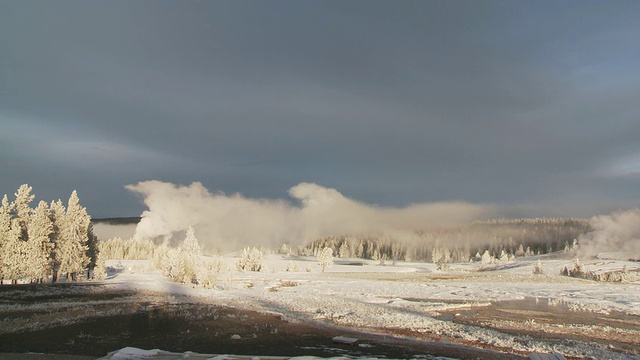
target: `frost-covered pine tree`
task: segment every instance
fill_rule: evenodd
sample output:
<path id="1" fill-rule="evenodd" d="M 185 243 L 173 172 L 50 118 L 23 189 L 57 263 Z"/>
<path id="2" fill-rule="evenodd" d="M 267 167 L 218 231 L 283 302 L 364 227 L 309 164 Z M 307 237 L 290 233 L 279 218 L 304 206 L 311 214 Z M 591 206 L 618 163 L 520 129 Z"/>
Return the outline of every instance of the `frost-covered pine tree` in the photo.
<path id="1" fill-rule="evenodd" d="M 21 279 L 30 277 L 31 273 L 31 263 L 30 258 L 31 252 L 29 248 L 27 227 L 29 223 L 32 210 L 29 205 L 35 196 L 31 194 L 32 188 L 26 184 L 22 184 L 15 194 L 15 199 L 9 206 L 9 229 L 5 239 L 2 253 L 3 273 L 14 283 Z"/>
<path id="2" fill-rule="evenodd" d="M 360 258 L 364 258 L 364 246 L 362 242 L 360 242 L 356 250 L 356 257 Z"/>
<path id="3" fill-rule="evenodd" d="M 61 221 L 59 224 L 59 240 L 56 244 L 56 261 L 58 261 L 57 278 L 59 279 L 63 273 L 67 273 L 67 282 L 84 271 L 90 263 L 90 259 L 87 254 L 89 249 L 90 223 L 90 218 L 85 208 L 79 204 L 79 199 L 74 189 L 69 199 L 66 211 L 61 217 Z"/>
<path id="4" fill-rule="evenodd" d="M 52 259 L 53 266 L 52 270 L 53 276 L 53 282 L 57 282 L 60 280 L 59 275 L 65 270 L 61 268 L 63 259 L 67 257 L 66 253 L 70 250 L 69 240 L 63 237 L 63 233 L 66 210 L 61 200 L 52 201 L 49 207 L 49 214 L 53 227 L 53 231 L 51 237 L 53 244 L 53 254 Z"/>
<path id="5" fill-rule="evenodd" d="M 539 258 L 534 266 L 533 273 L 533 274 L 540 275 L 542 275 L 544 272 L 542 266 L 541 261 Z"/>
<path id="6" fill-rule="evenodd" d="M 290 256 L 291 252 L 291 248 L 286 245 L 288 244 L 283 243 L 279 250 L 278 249 L 278 254 L 287 255 L 285 256 Z"/>
<path id="7" fill-rule="evenodd" d="M 444 257 L 442 250 L 439 246 L 435 246 L 432 251 L 432 263 L 437 264 L 441 262 Z"/>
<path id="8" fill-rule="evenodd" d="M 451 262 L 451 253 L 448 247 L 444 246 L 442 248 L 443 259 L 444 263 L 448 263 Z"/>
<path id="9" fill-rule="evenodd" d="M 95 268 L 96 264 L 99 254 L 99 242 L 98 237 L 94 234 L 90 216 L 87 214 L 89 221 L 87 240 L 87 248 L 86 255 L 89 260 L 87 271 L 87 278 L 89 278 L 91 271 Z"/>
<path id="10" fill-rule="evenodd" d="M 501 250 L 501 252 L 499 260 L 501 262 L 508 262 L 509 260 L 509 254 L 503 250 Z"/>
<path id="11" fill-rule="evenodd" d="M 485 250 L 481 257 L 481 262 L 484 264 L 489 264 L 494 262 L 494 257 L 490 254 L 488 250 Z"/>
<path id="12" fill-rule="evenodd" d="M 12 219 L 10 228 L 7 234 L 3 248 L 3 273 L 6 278 L 11 280 L 13 284 L 16 284 L 18 280 L 25 277 L 28 269 L 26 262 L 28 254 L 27 242 L 21 239 L 21 228 L 18 223 L 17 219 Z"/>
<path id="13" fill-rule="evenodd" d="M 534 256 L 534 253 L 529 246 L 528 246 L 525 252 L 525 255 L 523 256 L 527 257 Z"/>
<path id="14" fill-rule="evenodd" d="M 15 199 L 13 203 L 13 218 L 16 222 L 11 226 L 18 226 L 18 230 L 20 233 L 20 240 L 26 241 L 28 236 L 27 231 L 27 224 L 29 223 L 32 211 L 29 204 L 32 202 L 35 197 L 32 193 L 32 187 L 26 184 L 22 184 L 15 194 Z"/>
<path id="15" fill-rule="evenodd" d="M 0 285 L 5 277 L 5 267 L 6 269 L 5 261 L 10 254 L 5 254 L 6 245 L 9 234 L 11 227 L 11 222 L 12 204 L 9 203 L 7 195 L 5 194 L 2 200 L 0 207 Z"/>
<path id="16" fill-rule="evenodd" d="M 524 244 L 520 244 L 518 248 L 515 253 L 516 258 L 517 257 L 521 257 L 525 255 L 525 251 L 523 245 Z"/>
<path id="17" fill-rule="evenodd" d="M 49 276 L 52 268 L 52 260 L 53 244 L 51 241 L 51 236 L 53 232 L 53 225 L 49 215 L 49 208 L 47 202 L 41 201 L 34 210 L 32 214 L 27 228 L 28 232 L 29 262 L 30 272 L 29 277 L 33 279 L 41 282 Z"/>
<path id="18" fill-rule="evenodd" d="M 69 239 L 71 249 L 66 267 L 66 272 L 71 273 L 76 276 L 84 271 L 90 262 L 87 252 L 89 248 L 88 244 L 89 240 L 90 218 L 85 208 L 80 205 L 78 195 L 74 189 L 69 199 L 66 212 L 63 236 Z"/>
<path id="19" fill-rule="evenodd" d="M 324 247 L 317 257 L 317 264 L 321 266 L 322 268 L 322 272 L 325 272 L 325 268 L 332 265 L 333 263 L 333 250 L 329 247 Z"/>
<path id="20" fill-rule="evenodd" d="M 107 275 L 107 272 L 105 260 L 104 256 L 101 256 L 100 252 L 97 252 L 96 264 L 93 271 L 93 277 L 91 277 L 95 280 L 102 280 L 106 279 Z"/>
<path id="21" fill-rule="evenodd" d="M 191 256 L 201 256 L 202 254 L 201 248 L 199 244 L 198 240 L 195 236 L 195 233 L 193 227 L 189 227 L 187 230 L 186 237 L 184 241 L 181 246 L 182 250 Z"/>
<path id="22" fill-rule="evenodd" d="M 347 242 L 344 242 L 339 248 L 338 252 L 340 258 L 347 258 L 351 256 L 351 254 L 349 246 Z"/>

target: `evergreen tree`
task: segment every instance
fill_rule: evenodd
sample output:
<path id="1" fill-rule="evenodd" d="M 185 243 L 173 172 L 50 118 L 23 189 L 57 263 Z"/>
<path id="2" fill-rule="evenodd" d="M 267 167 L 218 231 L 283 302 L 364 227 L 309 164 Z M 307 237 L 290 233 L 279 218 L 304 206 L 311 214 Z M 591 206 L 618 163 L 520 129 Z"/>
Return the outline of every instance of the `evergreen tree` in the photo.
<path id="1" fill-rule="evenodd" d="M 521 257 L 525 255 L 525 251 L 523 245 L 524 244 L 520 244 L 518 248 L 515 253 L 516 258 L 517 257 Z"/>
<path id="2" fill-rule="evenodd" d="M 431 257 L 432 263 L 437 264 L 438 264 L 443 260 L 444 256 L 442 249 L 438 246 L 435 246 L 432 251 L 432 255 Z"/>
<path id="3" fill-rule="evenodd" d="M 61 200 L 52 201 L 49 208 L 49 216 L 52 223 L 52 232 L 51 237 L 53 244 L 52 268 L 53 276 L 53 282 L 56 282 L 60 280 L 59 276 L 62 272 L 61 266 L 64 258 L 67 257 L 66 254 L 69 250 L 68 241 L 62 236 L 64 225 L 66 210 Z"/>
<path id="4" fill-rule="evenodd" d="M 7 279 L 11 279 L 13 284 L 16 284 L 18 280 L 24 277 L 27 271 L 26 261 L 28 254 L 27 242 L 21 240 L 21 229 L 16 219 L 12 219 L 10 229 L 7 235 L 5 243 L 3 247 L 3 273 Z"/>
<path id="5" fill-rule="evenodd" d="M 201 256 L 202 254 L 201 248 L 199 244 L 198 240 L 195 236 L 193 227 L 189 227 L 187 230 L 186 237 L 181 247 L 183 251 L 192 256 Z"/>
<path id="6" fill-rule="evenodd" d="M 79 204 L 79 199 L 75 190 L 71 194 L 68 203 L 66 213 L 64 217 L 62 236 L 67 244 L 68 247 L 62 259 L 59 271 L 58 276 L 64 271 L 74 276 L 84 271 L 90 263 L 90 259 L 87 255 L 89 239 L 90 219 L 85 208 Z"/>
<path id="7" fill-rule="evenodd" d="M 325 247 L 320 253 L 317 258 L 317 264 L 321 266 L 322 268 L 322 272 L 326 272 L 325 271 L 326 266 L 331 266 L 333 263 L 333 250 L 329 247 Z"/>
<path id="8" fill-rule="evenodd" d="M 287 255 L 288 257 L 291 253 L 291 248 L 286 245 L 288 244 L 282 244 L 282 245 L 278 251 L 278 254 Z"/>
<path id="9" fill-rule="evenodd" d="M 339 257 L 342 258 L 346 258 L 351 256 L 350 249 L 348 244 L 346 241 L 340 246 L 339 251 Z"/>
<path id="10" fill-rule="evenodd" d="M 98 237 L 94 234 L 93 230 L 93 226 L 91 222 L 91 218 L 89 216 L 89 224 L 87 234 L 88 232 L 87 239 L 87 247 L 86 256 L 88 257 L 89 261 L 87 272 L 87 278 L 89 278 L 91 271 L 96 267 L 99 254 L 99 242 Z"/>
<path id="11" fill-rule="evenodd" d="M 483 264 L 488 264 L 493 263 L 495 259 L 494 258 L 489 252 L 488 250 L 485 250 L 481 257 L 481 260 Z"/>
<path id="12" fill-rule="evenodd" d="M 356 251 L 356 257 L 363 258 L 364 258 L 364 246 L 362 242 L 363 241 L 361 241 L 358 246 L 357 250 Z"/>
<path id="13" fill-rule="evenodd" d="M 37 279 L 41 280 L 47 278 L 51 271 L 52 267 L 52 260 L 53 244 L 51 241 L 51 236 L 53 232 L 53 225 L 49 215 L 49 208 L 47 202 L 41 201 L 34 210 L 27 228 L 28 232 L 29 263 L 30 271 L 29 277 L 33 279 Z"/>
<path id="14" fill-rule="evenodd" d="M 95 263 L 96 263 L 93 272 L 93 276 L 91 277 L 95 280 L 102 280 L 106 279 L 107 275 L 105 259 L 104 258 L 101 254 L 102 253 L 98 252 L 97 255 Z"/>
<path id="15" fill-rule="evenodd" d="M 5 277 L 5 272 L 4 272 L 6 268 L 5 261 L 9 261 L 7 257 L 11 254 L 5 254 L 6 245 L 11 227 L 11 222 L 12 204 L 9 203 L 7 195 L 5 194 L 2 200 L 0 207 L 0 285 Z"/>
<path id="16" fill-rule="evenodd" d="M 29 222 L 32 211 L 29 204 L 32 202 L 35 196 L 31 193 L 33 188 L 26 184 L 22 184 L 15 194 L 15 199 L 13 203 L 13 218 L 17 221 L 11 226 L 18 226 L 17 230 L 19 233 L 19 240 L 26 241 L 28 236 L 27 229 L 27 225 Z"/>

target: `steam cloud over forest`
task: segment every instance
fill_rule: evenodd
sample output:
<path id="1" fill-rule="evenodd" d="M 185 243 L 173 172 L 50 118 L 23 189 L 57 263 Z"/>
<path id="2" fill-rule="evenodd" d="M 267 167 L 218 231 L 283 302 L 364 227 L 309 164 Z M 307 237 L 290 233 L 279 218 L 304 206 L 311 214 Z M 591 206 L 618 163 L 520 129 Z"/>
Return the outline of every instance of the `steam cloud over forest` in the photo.
<path id="1" fill-rule="evenodd" d="M 148 210 L 142 213 L 142 218 L 136 229 L 136 237 L 171 240 L 177 233 L 181 236 L 188 227 L 193 226 L 199 239 L 206 249 L 227 251 L 249 246 L 265 246 L 274 247 L 284 243 L 299 245 L 320 237 L 344 234 L 353 235 L 375 233 L 401 237 L 425 228 L 453 226 L 467 223 L 491 215 L 494 210 L 492 206 L 472 204 L 463 202 L 449 202 L 416 204 L 401 208 L 383 207 L 366 204 L 347 198 L 335 189 L 325 187 L 312 183 L 301 183 L 289 189 L 289 195 L 299 204 L 292 204 L 285 200 L 250 199 L 238 194 L 230 195 L 209 192 L 201 183 L 195 182 L 187 186 L 152 180 L 125 187 L 130 190 L 143 196 Z"/>
<path id="2" fill-rule="evenodd" d="M 593 231 L 584 235 L 580 239 L 582 257 L 598 255 L 604 253 L 603 256 L 624 259 L 640 259 L 640 208 L 636 208 L 629 210 L 615 212 L 609 215 L 604 215 L 596 216 L 591 219 L 591 224 Z"/>

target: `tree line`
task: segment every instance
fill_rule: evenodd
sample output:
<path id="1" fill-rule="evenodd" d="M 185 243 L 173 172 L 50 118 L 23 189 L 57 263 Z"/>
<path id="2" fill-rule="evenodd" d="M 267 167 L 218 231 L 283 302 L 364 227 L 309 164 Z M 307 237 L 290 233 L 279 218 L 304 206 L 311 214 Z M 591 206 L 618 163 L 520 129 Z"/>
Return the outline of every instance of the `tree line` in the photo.
<path id="1" fill-rule="evenodd" d="M 14 200 L 10 202 L 8 196 L 4 194 L 0 208 L 0 284 L 7 280 L 16 285 L 20 279 L 35 283 L 46 283 L 51 278 L 52 282 L 58 282 L 64 277 L 69 281 L 77 281 L 79 276 L 90 276 L 90 270 L 94 267 L 98 253 L 97 238 L 93 233 L 91 219 L 85 207 L 80 204 L 77 192 L 73 191 L 68 200 L 66 207 L 61 200 L 50 202 L 40 201 L 33 209 L 30 205 L 34 199 L 31 186 L 23 183 L 14 195 Z"/>
<path id="2" fill-rule="evenodd" d="M 387 260 L 420 261 L 439 263 L 456 263 L 482 260 L 483 255 L 498 259 L 510 257 L 535 255 L 574 249 L 581 234 L 591 231 L 589 220 L 573 218 L 529 218 L 525 219 L 500 219 L 473 223 L 468 225 L 451 228 L 419 231 L 399 237 L 382 234 L 356 235 L 337 235 L 318 239 L 298 248 L 299 255 L 315 256 L 325 247 L 330 247 L 339 258 L 353 257 L 383 261 Z"/>

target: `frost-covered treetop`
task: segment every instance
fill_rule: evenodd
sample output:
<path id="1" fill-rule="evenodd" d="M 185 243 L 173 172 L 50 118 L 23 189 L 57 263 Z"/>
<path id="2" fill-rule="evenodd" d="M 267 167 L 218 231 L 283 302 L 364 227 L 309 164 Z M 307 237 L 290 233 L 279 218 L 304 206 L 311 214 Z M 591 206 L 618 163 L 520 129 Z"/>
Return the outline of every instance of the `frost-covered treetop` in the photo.
<path id="1" fill-rule="evenodd" d="M 322 250 L 318 255 L 317 260 L 317 264 L 321 266 L 322 268 L 322 272 L 324 272 L 326 267 L 327 266 L 331 266 L 333 263 L 333 251 L 330 247 L 326 247 L 322 249 Z"/>
<path id="2" fill-rule="evenodd" d="M 189 227 L 187 230 L 186 237 L 182 245 L 182 249 L 186 252 L 193 255 L 202 255 L 201 247 L 200 246 L 198 240 L 195 236 L 195 232 L 193 227 Z"/>

